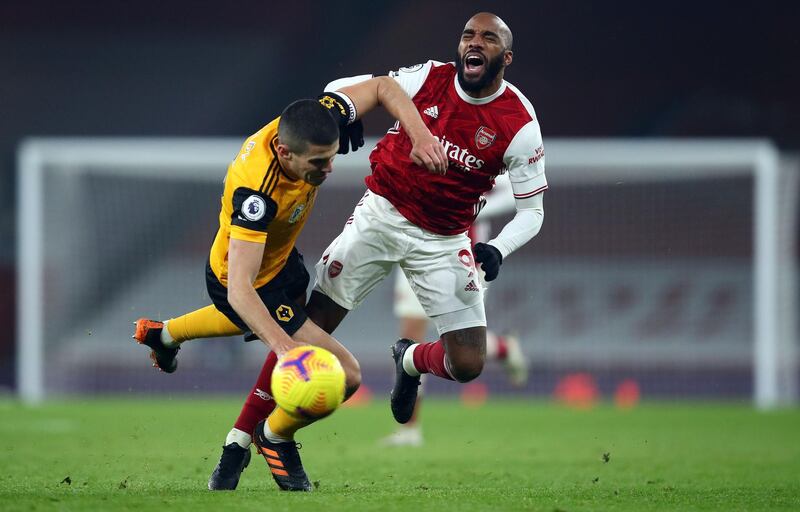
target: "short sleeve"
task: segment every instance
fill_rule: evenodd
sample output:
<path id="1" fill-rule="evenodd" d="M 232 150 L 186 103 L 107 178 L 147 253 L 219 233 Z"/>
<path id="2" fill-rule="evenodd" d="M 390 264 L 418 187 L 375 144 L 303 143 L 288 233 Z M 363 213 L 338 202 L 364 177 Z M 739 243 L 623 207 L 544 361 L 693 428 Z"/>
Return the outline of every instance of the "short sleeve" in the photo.
<path id="1" fill-rule="evenodd" d="M 521 128 L 514 137 L 508 147 L 504 156 L 504 163 L 507 168 L 515 198 L 522 199 L 538 194 L 548 188 L 545 172 L 545 155 L 539 123 L 534 119 Z"/>
<path id="2" fill-rule="evenodd" d="M 231 237 L 236 239 L 261 243 L 266 241 L 268 226 L 277 213 L 277 205 L 274 200 L 264 193 L 241 186 L 234 191 L 232 198 Z"/>
<path id="3" fill-rule="evenodd" d="M 407 67 L 403 67 L 396 71 L 390 71 L 389 76 L 395 79 L 411 99 L 418 93 L 428 76 L 431 70 L 434 65 L 442 65 L 439 62 L 431 60 L 423 64 L 419 64 Z"/>

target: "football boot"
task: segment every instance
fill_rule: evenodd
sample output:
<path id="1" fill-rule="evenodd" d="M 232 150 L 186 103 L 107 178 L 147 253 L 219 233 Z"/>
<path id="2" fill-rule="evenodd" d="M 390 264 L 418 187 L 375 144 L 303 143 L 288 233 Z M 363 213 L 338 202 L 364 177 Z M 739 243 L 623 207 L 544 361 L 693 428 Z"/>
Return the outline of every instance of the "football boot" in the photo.
<path id="1" fill-rule="evenodd" d="M 169 348 L 164 346 L 161 340 L 161 333 L 164 326 L 163 322 L 141 318 L 134 322 L 135 328 L 135 333 L 132 337 L 140 344 L 145 345 L 151 349 L 150 357 L 153 362 L 153 366 L 166 373 L 173 373 L 177 368 L 177 361 L 176 356 L 181 347 Z"/>

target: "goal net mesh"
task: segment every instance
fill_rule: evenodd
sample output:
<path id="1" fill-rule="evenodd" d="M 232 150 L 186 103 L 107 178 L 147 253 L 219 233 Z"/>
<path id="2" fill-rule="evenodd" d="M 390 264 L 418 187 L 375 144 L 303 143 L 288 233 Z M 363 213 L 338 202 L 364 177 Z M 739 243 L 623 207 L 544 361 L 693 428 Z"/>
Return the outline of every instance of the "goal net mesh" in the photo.
<path id="1" fill-rule="evenodd" d="M 499 279 L 490 285 L 486 303 L 489 330 L 518 336 L 530 364 L 530 380 L 521 390 L 508 384 L 502 363 L 488 362 L 483 376 L 469 389 L 501 394 L 553 395 L 566 400 L 621 397 L 750 397 L 754 394 L 755 285 L 755 174 L 745 166 L 663 163 L 640 167 L 624 159 L 592 165 L 592 155 L 575 158 L 582 145 L 560 140 L 547 155 L 550 189 L 545 196 L 545 223 L 539 236 L 504 261 Z M 115 151 L 95 141 L 40 142 L 39 173 L 20 200 L 20 236 L 38 243 L 40 259 L 26 262 L 39 270 L 41 291 L 22 305 L 40 321 L 38 362 L 41 390 L 44 396 L 105 393 L 244 393 L 251 387 L 266 353 L 262 343 L 244 343 L 240 337 L 190 342 L 180 353 L 178 372 L 169 376 L 150 369 L 146 350 L 131 341 L 132 322 L 141 317 L 167 319 L 209 304 L 204 281 L 205 261 L 216 230 L 223 176 L 240 143 L 235 140 L 116 143 L 126 151 Z M 397 320 L 392 315 L 393 280 L 388 278 L 334 333 L 361 361 L 366 386 L 381 391 L 390 388 L 392 367 L 388 347 L 398 336 Z M 313 266 L 329 242 L 338 234 L 364 190 L 367 150 L 338 159 L 298 244 L 313 277 Z M 781 385 L 796 391 L 797 358 L 794 335 L 796 173 L 782 173 L 777 231 L 782 286 L 778 326 Z M 428 378 L 428 392 L 462 392 L 464 387 Z M 20 351 L 31 328 L 23 323 L 20 328 Z M 492 220 L 493 233 L 498 231 L 511 215 Z"/>

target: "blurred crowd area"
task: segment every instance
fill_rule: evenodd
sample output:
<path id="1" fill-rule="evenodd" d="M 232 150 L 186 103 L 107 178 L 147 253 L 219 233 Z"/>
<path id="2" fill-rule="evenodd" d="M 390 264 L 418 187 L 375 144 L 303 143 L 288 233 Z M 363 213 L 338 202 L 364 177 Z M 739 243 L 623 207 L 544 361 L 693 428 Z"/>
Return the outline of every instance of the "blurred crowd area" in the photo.
<path id="1" fill-rule="evenodd" d="M 546 140 L 547 136 L 660 137 L 768 137 L 788 152 L 800 148 L 800 37 L 797 30 L 800 6 L 793 2 L 764 2 L 739 6 L 726 2 L 560 2 L 555 0 L 486 3 L 469 0 L 454 2 L 260 2 L 156 2 L 86 1 L 77 4 L 38 0 L 2 2 L 0 12 L 0 284 L 0 387 L 13 383 L 16 195 L 15 152 L 21 139 L 40 136 L 244 136 L 255 131 L 295 98 L 313 96 L 331 79 L 355 74 L 378 73 L 431 59 L 452 61 L 462 25 L 475 12 L 490 9 L 508 22 L 514 34 L 514 61 L 506 76 L 534 103 Z M 379 135 L 390 125 L 382 113 L 366 121 L 368 134 Z M 22 205 L 22 211 L 44 205 Z"/>

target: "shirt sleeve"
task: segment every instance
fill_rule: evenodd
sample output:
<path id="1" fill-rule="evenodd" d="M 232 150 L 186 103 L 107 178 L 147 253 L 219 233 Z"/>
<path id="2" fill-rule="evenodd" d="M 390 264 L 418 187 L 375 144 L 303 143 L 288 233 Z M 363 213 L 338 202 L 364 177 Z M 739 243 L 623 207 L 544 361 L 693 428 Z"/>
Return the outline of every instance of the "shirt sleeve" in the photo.
<path id="1" fill-rule="evenodd" d="M 268 225 L 274 218 L 277 212 L 277 205 L 273 199 L 261 191 L 240 187 L 235 190 L 232 198 L 231 237 L 236 239 L 260 243 L 266 243 Z"/>
<path id="2" fill-rule="evenodd" d="M 514 137 L 508 147 L 504 156 L 504 163 L 507 168 L 515 199 L 523 199 L 531 197 L 547 189 L 548 185 L 545 175 L 545 155 L 539 123 L 534 119 L 521 128 Z"/>
<path id="3" fill-rule="evenodd" d="M 396 71 L 390 71 L 389 76 L 395 79 L 408 96 L 412 98 L 418 93 L 428 76 L 431 70 L 434 65 L 441 65 L 440 62 L 430 60 L 425 63 L 407 67 L 403 67 Z"/>
<path id="4" fill-rule="evenodd" d="M 228 202 L 224 211 L 230 212 L 230 238 L 259 243 L 265 243 L 269 224 L 277 214 L 277 204 L 266 190 L 266 186 L 279 170 L 276 164 L 268 160 L 267 150 L 254 136 L 246 141 L 240 153 L 232 163 L 226 176 L 226 192 L 223 200 Z"/>
<path id="5" fill-rule="evenodd" d="M 346 77 L 335 80 L 327 84 L 324 89 L 324 92 L 335 92 L 345 87 L 349 87 L 373 78 L 373 74 L 366 74 L 350 77 Z"/>

